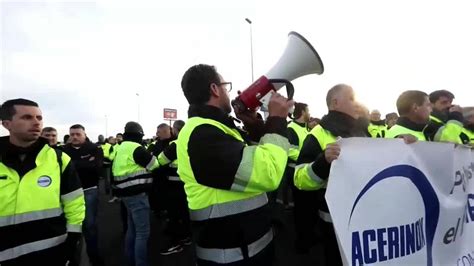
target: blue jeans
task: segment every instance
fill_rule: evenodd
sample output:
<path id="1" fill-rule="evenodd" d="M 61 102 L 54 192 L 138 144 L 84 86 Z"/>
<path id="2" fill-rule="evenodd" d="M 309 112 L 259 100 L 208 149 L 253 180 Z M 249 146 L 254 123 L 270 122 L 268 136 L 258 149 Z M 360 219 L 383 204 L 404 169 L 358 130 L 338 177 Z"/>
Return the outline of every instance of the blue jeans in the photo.
<path id="1" fill-rule="evenodd" d="M 98 248 L 98 240 L 97 221 L 98 199 L 98 190 L 99 189 L 95 188 L 84 190 L 84 193 L 86 208 L 85 218 L 83 224 L 83 232 L 86 244 L 87 253 L 91 262 L 95 263 L 100 261 L 99 253 Z"/>
<path id="2" fill-rule="evenodd" d="M 148 241 L 150 233 L 150 209 L 148 197 L 145 193 L 141 193 L 141 194 L 128 197 L 123 197 L 122 200 L 127 208 L 128 220 L 128 226 L 126 236 L 126 252 L 129 263 L 129 265 L 144 266 L 148 266 Z"/>

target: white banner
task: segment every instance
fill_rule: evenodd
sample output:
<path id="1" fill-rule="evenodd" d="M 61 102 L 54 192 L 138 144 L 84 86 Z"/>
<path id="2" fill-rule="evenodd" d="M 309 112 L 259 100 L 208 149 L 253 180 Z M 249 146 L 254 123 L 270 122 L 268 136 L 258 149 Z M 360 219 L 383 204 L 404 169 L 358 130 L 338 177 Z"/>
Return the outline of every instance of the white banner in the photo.
<path id="1" fill-rule="evenodd" d="M 442 143 L 420 142 L 408 145 L 401 140 L 360 138 L 340 139 L 341 153 L 338 159 L 332 164 L 326 197 L 341 249 L 341 255 L 346 265 L 461 265 L 474 265 L 474 152 L 469 148 Z"/>

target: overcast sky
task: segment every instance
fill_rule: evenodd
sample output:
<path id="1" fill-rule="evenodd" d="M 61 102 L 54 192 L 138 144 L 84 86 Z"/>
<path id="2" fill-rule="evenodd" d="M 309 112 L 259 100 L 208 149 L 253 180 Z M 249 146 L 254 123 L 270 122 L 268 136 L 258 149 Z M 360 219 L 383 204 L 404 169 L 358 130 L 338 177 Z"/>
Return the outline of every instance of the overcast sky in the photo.
<path id="1" fill-rule="evenodd" d="M 94 142 L 98 134 L 113 134 L 123 131 L 124 124 L 131 120 L 139 121 L 144 127 L 147 138 L 153 136 L 157 125 L 163 122 L 163 108 L 176 108 L 180 119 L 187 119 L 187 104 L 180 87 L 181 76 L 191 65 L 202 63 L 215 65 L 226 80 L 233 82 L 232 97 L 251 84 L 250 49 L 250 26 L 244 18 L 252 19 L 255 78 L 265 74 L 278 60 L 287 43 L 287 36 L 290 31 L 297 31 L 309 40 L 322 58 L 326 69 L 323 75 L 311 75 L 295 80 L 295 100 L 308 103 L 313 116 L 321 117 L 326 111 L 325 96 L 328 89 L 338 83 L 346 83 L 354 87 L 357 99 L 372 109 L 379 109 L 383 114 L 396 110 L 395 101 L 401 92 L 408 89 L 422 90 L 428 93 L 438 89 L 449 89 L 457 96 L 455 102 L 464 106 L 474 105 L 474 90 L 472 85 L 474 54 L 474 18 L 470 1 L 392 1 L 370 0 L 348 1 L 249 1 L 245 0 L 233 1 L 173 1 L 44 1 L 0 1 L 0 41 L 1 60 L 0 101 L 20 97 L 32 99 L 38 102 L 44 114 L 44 125 L 58 128 L 61 136 L 67 132 L 71 124 L 82 123 Z"/>

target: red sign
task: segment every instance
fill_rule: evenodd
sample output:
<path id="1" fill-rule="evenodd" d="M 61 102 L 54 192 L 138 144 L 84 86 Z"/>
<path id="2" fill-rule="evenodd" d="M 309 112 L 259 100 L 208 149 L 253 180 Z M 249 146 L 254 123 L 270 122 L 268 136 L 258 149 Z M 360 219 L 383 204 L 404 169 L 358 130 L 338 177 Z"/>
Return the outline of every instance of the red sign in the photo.
<path id="1" fill-rule="evenodd" d="M 176 120 L 177 118 L 177 109 L 164 108 L 163 111 L 163 115 L 164 119 L 169 120 Z"/>

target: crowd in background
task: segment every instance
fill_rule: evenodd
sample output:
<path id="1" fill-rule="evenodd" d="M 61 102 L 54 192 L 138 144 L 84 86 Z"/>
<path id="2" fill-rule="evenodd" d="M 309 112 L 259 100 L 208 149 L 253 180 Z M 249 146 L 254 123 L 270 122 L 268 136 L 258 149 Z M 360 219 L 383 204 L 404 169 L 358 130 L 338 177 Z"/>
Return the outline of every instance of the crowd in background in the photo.
<path id="1" fill-rule="evenodd" d="M 378 110 L 371 110 L 356 101 L 354 88 L 343 84 L 336 85 L 328 91 L 326 99 L 328 113 L 320 119 L 311 117 L 308 104 L 290 101 L 277 93 L 272 97 L 266 122 L 252 110 L 234 110 L 244 126 L 237 126 L 228 116 L 231 109 L 226 81 L 211 66 L 199 65 L 189 69 L 183 77 L 182 87 L 190 105 L 188 121 L 176 120 L 173 125 L 158 124 L 155 138 L 143 140 L 144 130 L 138 122 L 126 122 L 123 132 L 106 138 L 100 135 L 95 143 L 87 137 L 86 127 L 81 124 L 72 125 L 62 143 L 58 143 L 58 132 L 52 127 L 43 127 L 43 118 L 37 104 L 30 100 L 16 99 L 5 102 L 1 108 L 2 123 L 11 134 L 0 140 L 0 265 L 22 265 L 43 260 L 48 265 L 77 264 L 77 244 L 83 234 L 91 265 L 104 265 L 104 259 L 98 248 L 98 233 L 97 222 L 99 181 L 103 180 L 110 204 L 120 204 L 126 240 L 125 251 L 130 265 L 148 265 L 148 240 L 150 233 L 150 215 L 156 215 L 158 219 L 166 218 L 168 222 L 164 234 L 168 239 L 160 250 L 162 256 L 177 253 L 194 243 L 198 265 L 272 265 L 274 256 L 272 246 L 272 205 L 282 204 L 293 213 L 296 238 L 294 249 L 299 253 L 308 253 L 315 243 L 323 242 L 326 265 L 342 265 L 330 212 L 324 198 L 331 162 L 337 159 L 341 151 L 336 139 L 350 137 L 403 138 L 407 144 L 419 141 L 440 141 L 472 146 L 474 142 L 474 108 L 453 105 L 454 95 L 445 90 L 428 93 L 413 90 L 403 92 L 396 101 L 397 112 L 387 113 L 384 119 Z M 294 104 L 292 119 L 287 118 L 288 111 Z M 60 174 L 54 173 L 59 162 Z M 42 242 L 40 246 L 30 244 L 36 241 Z"/>

